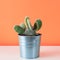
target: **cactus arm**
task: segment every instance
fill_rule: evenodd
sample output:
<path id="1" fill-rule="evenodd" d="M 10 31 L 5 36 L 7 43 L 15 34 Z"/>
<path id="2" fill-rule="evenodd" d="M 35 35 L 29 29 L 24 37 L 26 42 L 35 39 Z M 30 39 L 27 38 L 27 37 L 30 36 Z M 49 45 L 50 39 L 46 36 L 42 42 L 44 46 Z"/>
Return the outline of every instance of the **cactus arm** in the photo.
<path id="1" fill-rule="evenodd" d="M 32 26 L 29 20 L 29 17 L 25 17 L 25 21 L 28 29 L 31 30 L 32 30 Z"/>
<path id="2" fill-rule="evenodd" d="M 18 25 L 16 25 L 15 24 L 14 29 L 18 34 L 23 34 L 25 31 L 23 28 Z"/>
<path id="3" fill-rule="evenodd" d="M 26 27 L 24 23 L 23 23 L 19 25 L 21 26 L 19 27 L 22 27 L 25 31 Z"/>
<path id="4" fill-rule="evenodd" d="M 35 35 L 36 33 L 33 29 L 31 24 L 29 20 L 29 17 L 25 17 L 25 21 L 27 26 L 27 31 L 24 33 L 31 35 Z"/>
<path id="5" fill-rule="evenodd" d="M 42 21 L 39 19 L 37 19 L 34 25 L 33 29 L 34 31 L 38 31 L 41 27 L 42 25 Z"/>

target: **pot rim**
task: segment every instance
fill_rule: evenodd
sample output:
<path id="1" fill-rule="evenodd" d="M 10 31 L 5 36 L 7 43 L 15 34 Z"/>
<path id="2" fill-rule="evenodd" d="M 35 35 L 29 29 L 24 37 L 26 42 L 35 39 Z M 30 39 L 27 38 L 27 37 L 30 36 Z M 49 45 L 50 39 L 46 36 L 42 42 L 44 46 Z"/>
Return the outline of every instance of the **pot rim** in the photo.
<path id="1" fill-rule="evenodd" d="M 35 34 L 37 35 L 28 35 L 22 34 L 18 34 L 18 36 L 39 36 L 43 34 L 40 33 Z"/>

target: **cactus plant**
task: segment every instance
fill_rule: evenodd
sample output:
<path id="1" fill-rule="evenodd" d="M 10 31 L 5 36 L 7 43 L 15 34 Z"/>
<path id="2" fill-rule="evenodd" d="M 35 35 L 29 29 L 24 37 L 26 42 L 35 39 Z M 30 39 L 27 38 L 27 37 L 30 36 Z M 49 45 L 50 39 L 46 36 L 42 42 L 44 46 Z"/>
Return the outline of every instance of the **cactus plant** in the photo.
<path id="1" fill-rule="evenodd" d="M 20 27 L 19 25 L 15 25 L 14 28 L 15 31 L 19 34 L 32 35 L 36 35 L 37 34 L 36 31 L 37 31 L 41 28 L 42 24 L 42 21 L 39 19 L 38 18 L 34 24 L 34 26 L 32 26 L 30 22 L 30 18 L 29 17 L 25 17 L 25 21 L 26 25 L 24 23 L 20 24 Z"/>

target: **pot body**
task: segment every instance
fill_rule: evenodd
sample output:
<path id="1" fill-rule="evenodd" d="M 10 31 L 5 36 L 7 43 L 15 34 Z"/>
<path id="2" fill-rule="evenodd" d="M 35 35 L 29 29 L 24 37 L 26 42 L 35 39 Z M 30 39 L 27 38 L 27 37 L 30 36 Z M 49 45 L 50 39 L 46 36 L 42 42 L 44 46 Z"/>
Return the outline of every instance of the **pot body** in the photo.
<path id="1" fill-rule="evenodd" d="M 19 39 L 20 51 L 20 55 L 22 58 L 33 59 L 39 57 L 40 47 L 40 41 L 41 35 L 33 36 L 27 36 L 19 35 L 19 37 L 18 35 Z"/>

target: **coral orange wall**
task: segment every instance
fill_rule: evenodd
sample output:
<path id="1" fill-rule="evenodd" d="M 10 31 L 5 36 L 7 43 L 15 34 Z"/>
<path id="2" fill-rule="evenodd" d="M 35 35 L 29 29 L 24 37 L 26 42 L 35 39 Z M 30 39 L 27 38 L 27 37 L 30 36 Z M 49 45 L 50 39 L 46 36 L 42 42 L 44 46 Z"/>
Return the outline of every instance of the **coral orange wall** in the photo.
<path id="1" fill-rule="evenodd" d="M 43 20 L 43 25 L 40 31 L 38 32 L 42 33 L 41 45 L 60 45 L 60 0 L 0 0 L 0 45 L 18 45 L 18 38 L 17 33 L 13 30 L 13 26 L 16 24 L 21 24 L 19 23 L 23 22 L 25 16 L 29 16 L 31 19 L 32 24 L 34 22 L 35 22 L 36 17 L 37 18 L 41 18 L 42 22 Z"/>

